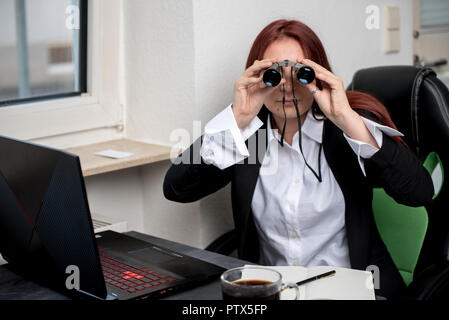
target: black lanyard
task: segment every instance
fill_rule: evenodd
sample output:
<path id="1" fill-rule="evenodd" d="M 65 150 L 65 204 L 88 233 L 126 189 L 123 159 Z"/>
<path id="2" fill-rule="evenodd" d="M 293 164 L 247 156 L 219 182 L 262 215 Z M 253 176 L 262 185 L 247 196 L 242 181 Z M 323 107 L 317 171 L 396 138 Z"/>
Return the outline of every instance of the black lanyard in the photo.
<path id="1" fill-rule="evenodd" d="M 293 102 L 296 110 L 298 125 L 299 135 L 298 139 L 300 151 L 306 165 L 313 173 L 320 183 L 322 182 L 321 167 L 321 159 L 322 143 L 320 143 L 318 154 L 318 175 L 314 170 L 307 162 L 303 153 L 302 146 L 302 141 L 301 122 L 300 113 L 298 107 L 298 103 L 294 91 L 293 72 L 293 68 L 291 68 L 291 76 L 292 86 Z M 283 91 L 283 101 L 282 99 L 283 104 L 284 118 L 284 123 L 281 136 L 281 141 L 277 140 L 283 148 L 284 145 L 283 142 L 284 140 L 284 136 L 286 127 L 286 123 L 285 100 L 285 88 L 284 84 L 282 85 Z"/>

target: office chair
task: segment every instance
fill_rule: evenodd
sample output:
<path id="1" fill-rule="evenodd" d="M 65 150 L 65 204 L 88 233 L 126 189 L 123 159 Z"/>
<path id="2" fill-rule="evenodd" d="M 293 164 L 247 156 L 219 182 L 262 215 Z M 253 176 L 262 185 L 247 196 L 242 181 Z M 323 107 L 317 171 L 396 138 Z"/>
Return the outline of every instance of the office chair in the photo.
<path id="1" fill-rule="evenodd" d="M 373 212 L 379 232 L 408 288 L 403 297 L 418 299 L 430 299 L 449 292 L 449 215 L 445 211 L 449 204 L 449 191 L 447 175 L 449 168 L 449 90 L 436 76 L 435 72 L 429 68 L 419 68 L 411 66 L 382 66 L 357 71 L 347 89 L 365 92 L 373 95 L 386 106 L 399 130 L 405 135 L 404 140 L 412 149 L 432 176 L 435 192 L 432 202 L 426 207 L 413 208 L 398 204 L 381 189 L 373 189 Z"/>
<path id="2" fill-rule="evenodd" d="M 383 66 L 359 70 L 355 74 L 351 83 L 347 89 L 365 92 L 374 96 L 386 106 L 399 131 L 405 135 L 404 139 L 431 174 L 434 182 L 435 194 L 431 203 L 425 207 L 413 208 L 398 204 L 381 189 L 373 189 L 373 211 L 379 232 L 394 262 L 408 287 L 402 298 L 419 299 L 430 299 L 449 292 L 449 216 L 444 209 L 449 206 L 449 189 L 446 177 L 449 171 L 449 90 L 436 76 L 432 69 L 409 66 Z M 210 244 L 206 250 L 228 255 L 237 247 L 237 237 L 233 229 Z"/>

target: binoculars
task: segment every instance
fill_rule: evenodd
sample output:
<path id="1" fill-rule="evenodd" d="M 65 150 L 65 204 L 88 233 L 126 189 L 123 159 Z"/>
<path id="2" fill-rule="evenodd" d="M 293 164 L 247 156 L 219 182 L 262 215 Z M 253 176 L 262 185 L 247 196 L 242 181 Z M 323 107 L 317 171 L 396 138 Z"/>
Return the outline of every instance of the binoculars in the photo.
<path id="1" fill-rule="evenodd" d="M 263 80 L 266 85 L 270 87 L 274 87 L 278 85 L 282 78 L 282 67 L 294 67 L 295 71 L 295 75 L 298 81 L 304 84 L 308 84 L 312 82 L 315 78 L 315 73 L 313 69 L 300 63 L 295 63 L 288 60 L 283 60 L 285 61 L 275 63 L 263 73 Z"/>

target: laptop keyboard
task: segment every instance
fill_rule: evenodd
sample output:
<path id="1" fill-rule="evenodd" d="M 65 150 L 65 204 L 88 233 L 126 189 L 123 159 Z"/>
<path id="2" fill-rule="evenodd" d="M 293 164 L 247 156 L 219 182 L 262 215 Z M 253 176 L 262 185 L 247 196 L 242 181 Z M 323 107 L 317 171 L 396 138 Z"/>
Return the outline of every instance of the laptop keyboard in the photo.
<path id="1" fill-rule="evenodd" d="M 148 288 L 155 287 L 172 282 L 176 282 L 176 279 L 170 277 L 153 271 L 146 267 L 141 267 L 137 268 L 117 260 L 113 257 L 100 252 L 105 249 L 100 247 L 99 249 L 101 265 L 102 265 L 105 282 L 111 285 L 127 291 L 130 293 L 134 293 Z"/>

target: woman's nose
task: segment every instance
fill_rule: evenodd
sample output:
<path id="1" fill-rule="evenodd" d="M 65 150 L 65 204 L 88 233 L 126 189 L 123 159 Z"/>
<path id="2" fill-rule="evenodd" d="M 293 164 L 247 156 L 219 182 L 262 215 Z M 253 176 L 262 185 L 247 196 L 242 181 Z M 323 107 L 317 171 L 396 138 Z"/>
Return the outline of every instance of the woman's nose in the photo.
<path id="1" fill-rule="evenodd" d="M 284 86 L 286 91 L 289 90 L 291 90 L 293 84 L 292 83 L 292 77 L 291 68 L 285 68 L 283 71 L 283 77 L 285 80 Z M 282 88 L 281 89 L 282 91 Z"/>
<path id="2" fill-rule="evenodd" d="M 283 78 L 285 79 L 284 87 L 286 91 L 291 91 L 292 89 L 292 81 L 290 76 L 288 76 L 285 73 Z M 283 90 L 282 87 L 281 90 Z"/>

